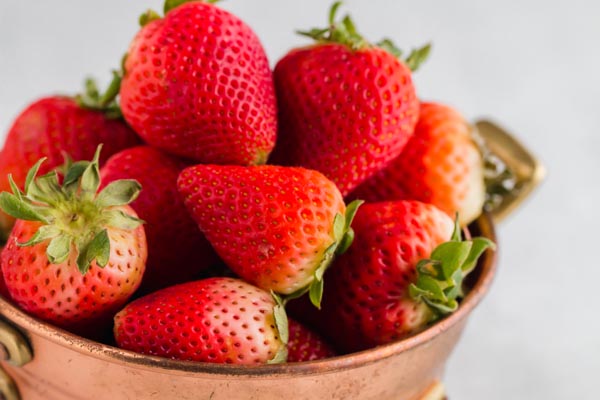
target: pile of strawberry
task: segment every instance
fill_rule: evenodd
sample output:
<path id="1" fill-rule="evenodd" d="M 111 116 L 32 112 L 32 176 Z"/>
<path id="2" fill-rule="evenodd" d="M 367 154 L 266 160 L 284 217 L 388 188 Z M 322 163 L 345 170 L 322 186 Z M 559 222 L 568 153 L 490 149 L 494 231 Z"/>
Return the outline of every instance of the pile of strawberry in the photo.
<path id="1" fill-rule="evenodd" d="M 176 359 L 223 363 L 303 362 L 365 349 L 413 335 L 459 307 L 463 278 L 476 266 L 478 257 L 493 244 L 485 238 L 462 239 L 463 228 L 481 213 L 485 195 L 483 162 L 470 125 L 450 106 L 419 102 L 410 74 L 427 56 L 429 46 L 414 51 L 405 59 L 389 40 L 373 45 L 360 36 L 349 17 L 337 20 L 338 2 L 332 7 L 328 27 L 303 32 L 317 43 L 291 51 L 271 70 L 260 40 L 242 20 L 207 1 L 166 0 L 164 16 L 149 10 L 140 20 L 142 25 L 110 87 L 102 94 L 90 80 L 83 96 L 43 98 L 25 109 L 12 126 L 0 157 L 0 226 L 7 241 L 1 256 L 0 293 L 30 314 L 72 332 L 137 352 Z"/>

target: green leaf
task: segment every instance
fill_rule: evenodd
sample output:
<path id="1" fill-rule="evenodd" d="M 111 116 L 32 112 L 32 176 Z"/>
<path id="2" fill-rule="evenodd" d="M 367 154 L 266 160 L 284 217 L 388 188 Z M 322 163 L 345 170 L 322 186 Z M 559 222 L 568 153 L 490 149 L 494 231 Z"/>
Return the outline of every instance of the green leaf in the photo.
<path id="1" fill-rule="evenodd" d="M 103 217 L 105 221 L 105 225 L 116 228 L 126 230 L 131 230 L 136 228 L 140 225 L 144 223 L 144 221 L 131 215 L 126 213 L 118 209 L 113 210 L 105 211 Z"/>
<path id="2" fill-rule="evenodd" d="M 25 182 L 24 187 L 24 192 L 27 193 L 31 184 L 38 172 L 41 165 L 47 158 L 43 157 L 28 171 Z"/>
<path id="3" fill-rule="evenodd" d="M 191 1 L 192 0 L 166 0 L 164 4 L 164 13 L 165 15 L 170 11 L 175 8 L 181 5 Z"/>
<path id="4" fill-rule="evenodd" d="M 455 271 L 459 270 L 464 262 L 467 258 L 471 249 L 472 245 L 470 242 L 453 242 L 451 241 L 440 244 L 431 254 L 431 259 L 440 262 L 442 267 L 443 279 L 448 279 L 453 275 Z"/>
<path id="5" fill-rule="evenodd" d="M 108 262 L 110 255 L 110 242 L 106 228 L 100 232 L 87 244 L 84 243 L 80 249 L 77 259 L 78 270 L 83 274 L 87 273 L 92 262 L 96 259 L 96 264 L 100 267 L 104 267 Z"/>
<path id="6" fill-rule="evenodd" d="M 273 292 L 271 294 L 277 304 L 274 307 L 274 318 L 275 322 L 281 341 L 285 344 L 287 344 L 289 340 L 288 320 L 284 305 L 284 302 L 281 297 Z"/>
<path id="7" fill-rule="evenodd" d="M 156 11 L 149 9 L 143 14 L 139 17 L 139 23 L 141 27 L 143 27 L 155 20 L 161 19 L 161 17 Z"/>
<path id="8" fill-rule="evenodd" d="M 84 88 L 85 86 L 85 91 L 84 95 L 93 101 L 96 102 L 99 100 L 100 96 L 99 90 L 96 81 L 92 78 L 87 78 L 85 81 Z"/>
<path id="9" fill-rule="evenodd" d="M 332 261 L 337 247 L 337 243 L 334 243 L 328 247 L 325 251 L 322 257 L 320 265 L 315 270 L 314 276 L 316 280 L 322 280 L 324 274 Z"/>
<path id="10" fill-rule="evenodd" d="M 346 232 L 342 240 L 339 244 L 336 250 L 336 255 L 340 255 L 345 253 L 352 244 L 354 240 L 355 234 L 353 229 L 349 228 Z"/>
<path id="11" fill-rule="evenodd" d="M 458 302 L 455 300 L 450 300 L 445 303 L 441 303 L 433 301 L 425 297 L 423 300 L 428 306 L 439 314 L 444 315 L 449 314 L 455 312 L 458 308 Z"/>
<path id="12" fill-rule="evenodd" d="M 103 109 L 113 102 L 116 98 L 119 93 L 121 85 L 122 79 L 122 75 L 121 71 L 115 70 L 112 71 L 113 77 L 105 93 L 99 98 L 98 102 L 98 106 Z"/>
<path id="13" fill-rule="evenodd" d="M 94 197 L 99 187 L 100 183 L 99 162 L 99 158 L 100 152 L 102 148 L 102 144 L 100 144 L 97 149 L 93 159 L 87 166 L 83 173 L 81 177 L 80 184 L 81 189 L 84 194 L 83 198 L 90 200 Z"/>
<path id="14" fill-rule="evenodd" d="M 271 360 L 267 361 L 267 364 L 279 364 L 287 362 L 288 354 L 287 346 L 283 345 L 282 344 L 276 354 Z"/>
<path id="15" fill-rule="evenodd" d="M 46 218 L 32 206 L 27 203 L 26 199 L 20 200 L 14 195 L 7 192 L 2 192 L 0 195 L 0 207 L 3 211 L 17 219 L 32 221 L 37 221 L 47 223 Z"/>
<path id="16" fill-rule="evenodd" d="M 68 169 L 65 175 L 63 182 L 63 187 L 66 187 L 78 182 L 81 177 L 88 166 L 90 161 L 77 161 L 79 162 L 72 163 Z"/>
<path id="17" fill-rule="evenodd" d="M 341 214 L 337 213 L 334 218 L 333 225 L 333 236 L 335 241 L 338 242 L 343 238 L 344 230 L 344 218 Z"/>
<path id="18" fill-rule="evenodd" d="M 409 55 L 405 61 L 410 70 L 414 72 L 426 61 L 429 56 L 431 49 L 431 44 L 427 44 L 422 47 L 417 49 L 412 50 L 412 51 Z"/>
<path id="19" fill-rule="evenodd" d="M 321 303 L 323 295 L 324 285 L 324 279 L 319 280 L 315 279 L 310 286 L 309 293 L 309 297 L 312 304 L 319 309 L 321 309 Z"/>
<path id="20" fill-rule="evenodd" d="M 455 215 L 454 224 L 454 228 L 453 233 L 450 240 L 453 241 L 458 241 L 458 242 L 462 241 L 462 230 L 460 224 L 460 220 L 458 212 Z"/>
<path id="21" fill-rule="evenodd" d="M 403 53 L 401 49 L 398 48 L 392 40 L 388 38 L 383 39 L 376 45 L 394 56 L 399 59 L 401 58 Z"/>
<path id="22" fill-rule="evenodd" d="M 126 205 L 129 204 L 138 197 L 141 189 L 141 186 L 139 182 L 135 180 L 128 180 L 124 179 L 112 182 L 105 187 L 99 194 L 96 199 L 96 204 L 101 207 L 106 207 Z"/>
<path id="23" fill-rule="evenodd" d="M 356 200 L 348 204 L 346 208 L 345 219 L 345 230 L 347 231 L 350 227 L 354 219 L 359 208 L 365 202 L 362 200 Z"/>
<path id="24" fill-rule="evenodd" d="M 329 12 L 328 21 L 328 22 L 330 26 L 335 24 L 337 13 L 339 9 L 343 3 L 342 1 L 336 1 L 331 7 Z"/>
<path id="25" fill-rule="evenodd" d="M 494 242 L 486 238 L 481 237 L 477 237 L 472 240 L 472 246 L 469 254 L 467 258 L 463 263 L 462 268 L 464 275 L 470 273 L 475 267 L 479 258 L 483 253 L 483 252 L 489 248 L 495 251 L 496 247 Z"/>
<path id="26" fill-rule="evenodd" d="M 33 246 L 49 239 L 53 239 L 61 233 L 60 229 L 52 225 L 42 225 L 36 232 L 28 241 L 24 242 L 17 242 L 17 245 L 21 247 Z"/>
<path id="27" fill-rule="evenodd" d="M 13 179 L 12 174 L 8 174 L 8 180 L 12 191 L 17 198 L 18 199 L 21 201 L 23 200 L 23 194 L 16 183 L 15 183 Z"/>
<path id="28" fill-rule="evenodd" d="M 58 180 L 58 176 L 56 171 L 52 171 L 47 174 L 35 179 L 27 192 L 28 197 L 35 202 L 46 203 L 50 205 L 55 205 L 60 201 L 65 199 Z"/>
<path id="29" fill-rule="evenodd" d="M 52 239 L 47 248 L 46 253 L 49 261 L 53 264 L 59 264 L 65 261 L 68 257 L 70 253 L 71 249 L 71 237 L 67 235 L 60 235 Z"/>

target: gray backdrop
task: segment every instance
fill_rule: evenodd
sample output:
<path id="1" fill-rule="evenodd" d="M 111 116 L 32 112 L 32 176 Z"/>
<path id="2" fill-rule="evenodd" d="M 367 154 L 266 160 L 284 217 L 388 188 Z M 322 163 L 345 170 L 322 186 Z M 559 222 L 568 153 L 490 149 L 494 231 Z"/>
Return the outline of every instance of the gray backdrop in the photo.
<path id="1" fill-rule="evenodd" d="M 435 46 L 431 59 L 415 77 L 421 98 L 450 102 L 470 118 L 490 116 L 506 125 L 540 156 L 549 169 L 549 179 L 530 201 L 499 228 L 501 247 L 499 275 L 490 294 L 472 317 L 466 333 L 448 365 L 446 383 L 452 400 L 558 399 L 599 399 L 596 377 L 600 371 L 600 327 L 595 292 L 600 276 L 600 267 L 596 255 L 599 223 L 600 119 L 598 110 L 600 94 L 600 3 L 592 0 L 531 0 L 521 1 L 347 0 L 346 9 L 351 10 L 362 32 L 373 40 L 389 35 L 405 48 L 432 40 Z M 106 80 L 137 29 L 136 18 L 148 6 L 160 7 L 160 1 L 0 0 L 0 130 L 4 133 L 21 108 L 39 96 L 56 92 L 71 93 L 78 90 L 84 76 L 89 73 Z M 221 4 L 247 21 L 262 39 L 273 64 L 293 45 L 305 43 L 292 30 L 323 25 L 329 2 L 313 0 L 231 0 Z"/>

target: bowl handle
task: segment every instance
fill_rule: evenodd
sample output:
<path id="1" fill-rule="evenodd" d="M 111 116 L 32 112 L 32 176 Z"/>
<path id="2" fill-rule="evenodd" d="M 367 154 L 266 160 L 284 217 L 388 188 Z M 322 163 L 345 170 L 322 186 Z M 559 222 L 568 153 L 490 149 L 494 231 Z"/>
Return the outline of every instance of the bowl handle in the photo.
<path id="1" fill-rule="evenodd" d="M 488 120 L 478 120 L 475 125 L 480 136 L 484 141 L 489 151 L 497 157 L 514 173 L 515 189 L 508 194 L 503 196 L 500 202 L 490 211 L 495 222 L 499 222 L 503 220 L 519 206 L 523 203 L 523 202 L 543 180 L 546 174 L 546 170 L 539 160 L 520 142 L 503 128 L 497 124 Z"/>
<path id="2" fill-rule="evenodd" d="M 25 337 L 16 329 L 4 321 L 0 320 L 0 359 L 8 363 L 13 366 L 19 367 L 24 365 L 31 361 L 33 357 L 33 353 L 29 344 Z M 9 400 L 20 400 L 20 396 L 17 388 L 13 380 L 0 366 L 0 397 Z"/>

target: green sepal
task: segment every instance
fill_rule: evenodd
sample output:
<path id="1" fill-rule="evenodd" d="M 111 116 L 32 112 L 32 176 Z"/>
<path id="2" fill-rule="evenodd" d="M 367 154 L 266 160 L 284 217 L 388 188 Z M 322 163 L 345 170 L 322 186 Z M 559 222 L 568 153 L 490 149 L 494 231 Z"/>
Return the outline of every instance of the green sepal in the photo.
<path id="1" fill-rule="evenodd" d="M 151 9 L 149 9 L 139 17 L 139 25 L 142 27 L 146 26 L 146 25 L 155 20 L 161 19 L 161 16 L 155 11 Z"/>
<path id="2" fill-rule="evenodd" d="M 315 279 L 311 284 L 309 290 L 309 298 L 311 302 L 317 309 L 321 309 L 321 304 L 323 295 L 324 287 L 324 279 L 319 280 Z"/>
<path id="3" fill-rule="evenodd" d="M 98 195 L 96 199 L 96 204 L 100 207 L 120 206 L 128 204 L 134 201 L 138 197 L 141 190 L 141 185 L 137 180 L 124 179 L 112 182 L 105 187 Z"/>
<path id="4" fill-rule="evenodd" d="M 335 241 L 338 242 L 343 238 L 345 225 L 344 220 L 344 216 L 340 215 L 342 214 L 337 213 L 334 218 L 333 225 L 333 236 Z"/>
<path id="5" fill-rule="evenodd" d="M 378 47 L 382 49 L 395 56 L 396 58 L 401 59 L 402 55 L 403 55 L 403 51 L 395 45 L 395 43 L 389 38 L 384 38 L 376 44 L 377 46 Z"/>
<path id="6" fill-rule="evenodd" d="M 313 28 L 307 31 L 297 31 L 298 34 L 309 37 L 321 43 L 337 43 L 345 45 L 354 50 L 359 50 L 370 46 L 363 36 L 359 34 L 353 21 L 349 15 L 344 16 L 340 22 L 336 21 L 338 12 L 343 2 L 339 1 L 334 3 L 330 9 L 328 17 L 328 28 Z"/>
<path id="7" fill-rule="evenodd" d="M 139 225 L 144 224 L 144 221 L 129 214 L 125 213 L 121 210 L 117 209 L 109 210 L 104 212 L 104 221 L 105 225 L 115 228 L 126 230 L 132 230 L 138 227 Z"/>
<path id="8" fill-rule="evenodd" d="M 7 192 L 2 192 L 0 195 L 0 208 L 6 213 L 15 218 L 28 221 L 32 221 L 47 222 L 46 217 L 39 212 L 37 208 L 29 204 L 24 197 L 21 201 L 17 196 Z"/>
<path id="9" fill-rule="evenodd" d="M 123 69 L 119 70 L 113 70 L 112 73 L 113 77 L 108 87 L 104 93 L 100 92 L 94 79 L 90 78 L 86 78 L 84 85 L 85 92 L 74 97 L 80 107 L 91 110 L 101 112 L 109 119 L 117 119 L 123 117 L 119 106 L 117 102 L 117 97 L 120 91 L 121 83 L 123 75 Z"/>
<path id="10" fill-rule="evenodd" d="M 66 199 L 61 189 L 57 172 L 56 171 L 52 171 L 34 180 L 26 192 L 27 197 L 35 202 L 44 203 L 54 206 L 55 205 Z"/>
<path id="11" fill-rule="evenodd" d="M 24 187 L 24 193 L 28 193 L 30 186 L 38 172 L 43 162 L 44 162 L 48 159 L 46 157 L 42 157 L 41 159 L 37 161 L 31 169 L 27 173 L 25 182 Z M 20 193 L 20 190 L 17 188 L 12 179 L 12 176 L 10 176 L 9 179 L 11 183 L 11 186 L 13 190 L 13 193 Z"/>
<path id="12" fill-rule="evenodd" d="M 345 253 L 354 241 L 355 234 L 354 230 L 350 227 L 346 232 L 341 241 L 337 249 L 336 250 L 336 255 L 340 255 Z"/>
<path id="13" fill-rule="evenodd" d="M 86 274 L 93 260 L 96 260 L 96 264 L 100 267 L 105 267 L 110 256 L 110 242 L 106 228 L 97 234 L 92 240 L 87 243 L 80 244 L 79 253 L 77 259 L 77 265 L 79 270 L 82 274 Z"/>
<path id="14" fill-rule="evenodd" d="M 93 159 L 86 167 L 81 176 L 80 181 L 80 187 L 82 195 L 85 200 L 91 200 L 96 194 L 100 185 L 99 158 L 100 153 L 102 146 L 102 144 L 98 146 Z"/>
<path id="15" fill-rule="evenodd" d="M 283 346 L 280 347 L 278 351 L 272 359 L 267 362 L 270 364 L 275 364 L 287 362 L 287 345 L 289 341 L 289 323 L 285 309 L 285 302 L 281 297 L 272 291 L 270 292 L 275 302 L 273 310 L 274 319 L 276 328 Z"/>
<path id="16" fill-rule="evenodd" d="M 49 244 L 46 250 L 47 257 L 51 264 L 59 264 L 65 261 L 68 257 L 70 253 L 72 240 L 69 236 L 65 235 L 59 235 L 52 239 Z"/>
<path id="17" fill-rule="evenodd" d="M 405 60 L 405 62 L 409 69 L 414 72 L 418 70 L 421 65 L 427 60 L 430 54 L 432 45 L 429 43 L 419 48 L 413 49 L 409 55 Z"/>
<path id="18" fill-rule="evenodd" d="M 89 164 L 89 161 L 79 161 L 75 162 L 71 162 L 71 165 L 66 169 L 65 176 L 63 180 L 63 187 L 68 187 L 72 185 L 77 183 L 83 174 Z"/>
<path id="19" fill-rule="evenodd" d="M 17 242 L 17 245 L 21 247 L 33 246 L 44 241 L 57 237 L 60 233 L 60 229 L 52 225 L 42 225 L 38 230 L 28 241 L 24 242 Z"/>
<path id="20" fill-rule="evenodd" d="M 495 244 L 489 239 L 480 237 L 465 241 L 461 240 L 461 231 L 458 225 L 458 216 L 457 216 L 453 233 L 450 241 L 441 244 L 433 250 L 429 259 L 419 261 L 416 266 L 417 276 L 416 281 L 408 287 L 408 291 L 411 298 L 416 301 L 421 301 L 427 304 L 434 312 L 433 319 L 455 311 L 458 307 L 458 299 L 463 296 L 463 280 L 475 267 L 479 258 L 487 248 L 495 249 Z"/>

